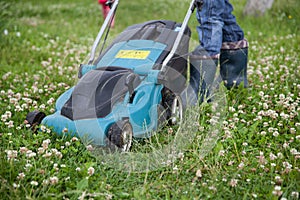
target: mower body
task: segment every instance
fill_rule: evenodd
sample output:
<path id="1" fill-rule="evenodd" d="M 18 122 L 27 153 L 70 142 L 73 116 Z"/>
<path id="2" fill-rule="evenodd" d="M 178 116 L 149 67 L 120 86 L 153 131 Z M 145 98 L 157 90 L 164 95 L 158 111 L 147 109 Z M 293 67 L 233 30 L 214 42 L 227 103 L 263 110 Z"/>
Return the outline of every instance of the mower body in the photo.
<path id="1" fill-rule="evenodd" d="M 186 82 L 187 58 L 181 55 L 187 55 L 190 31 L 187 27 L 185 32 L 188 36 L 182 41 L 180 46 L 168 64 L 168 70 L 162 71 L 161 68 L 163 62 L 171 50 L 181 25 L 172 21 L 163 20 L 161 21 L 151 21 L 131 26 L 126 29 L 105 50 L 96 60 L 91 63 L 81 65 L 79 72 L 79 82 L 60 96 L 56 102 L 55 113 L 47 116 L 42 120 L 41 124 L 52 127 L 54 131 L 59 134 L 63 134 L 67 132 L 86 139 L 96 145 L 105 146 L 108 132 L 111 126 L 119 121 L 126 120 L 130 122 L 133 132 L 133 137 L 140 138 L 150 137 L 154 130 L 158 128 L 161 122 L 160 118 L 163 114 L 164 106 L 164 92 L 166 88 L 174 94 L 178 94 L 184 89 Z"/>

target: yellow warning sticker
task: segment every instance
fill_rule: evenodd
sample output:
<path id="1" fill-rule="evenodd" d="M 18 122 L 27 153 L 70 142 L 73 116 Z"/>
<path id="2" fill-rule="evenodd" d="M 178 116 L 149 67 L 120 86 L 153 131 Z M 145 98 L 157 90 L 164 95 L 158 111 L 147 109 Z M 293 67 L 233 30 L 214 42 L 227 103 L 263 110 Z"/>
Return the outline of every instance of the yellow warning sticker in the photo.
<path id="1" fill-rule="evenodd" d="M 149 55 L 151 51 L 141 50 L 120 50 L 115 57 L 116 58 L 134 59 L 146 59 Z"/>

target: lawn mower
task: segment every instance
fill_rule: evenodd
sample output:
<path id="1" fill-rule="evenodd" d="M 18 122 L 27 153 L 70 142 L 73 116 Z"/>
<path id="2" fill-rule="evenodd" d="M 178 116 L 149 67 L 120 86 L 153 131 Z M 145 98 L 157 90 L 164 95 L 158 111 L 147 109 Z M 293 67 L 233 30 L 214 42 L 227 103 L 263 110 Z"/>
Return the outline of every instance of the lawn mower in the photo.
<path id="1" fill-rule="evenodd" d="M 43 112 L 35 111 L 28 113 L 26 120 L 32 127 L 42 124 L 52 128 L 58 134 L 68 133 L 87 139 L 97 146 L 104 146 L 122 151 L 129 151 L 133 138 L 149 138 L 155 130 L 167 123 L 172 125 L 179 124 L 183 117 L 184 108 L 180 94 L 186 88 L 187 58 L 191 32 L 187 25 L 190 17 L 195 8 L 200 9 L 202 1 L 196 0 L 192 1 L 183 23 L 166 20 L 154 20 L 130 26 L 121 33 L 103 50 L 112 20 L 115 15 L 119 1 L 108 1 L 111 8 L 102 26 L 92 47 L 87 63 L 81 64 L 78 75 L 79 80 L 76 85 L 65 92 L 56 100 L 55 113 L 47 116 Z M 100 45 L 99 55 L 96 59 L 96 52 Z"/>

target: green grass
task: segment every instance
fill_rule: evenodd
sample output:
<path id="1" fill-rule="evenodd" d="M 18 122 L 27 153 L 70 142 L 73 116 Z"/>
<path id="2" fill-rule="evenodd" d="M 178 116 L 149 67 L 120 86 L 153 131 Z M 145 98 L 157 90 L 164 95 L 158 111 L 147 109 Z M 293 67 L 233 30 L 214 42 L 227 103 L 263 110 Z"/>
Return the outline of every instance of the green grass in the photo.
<path id="1" fill-rule="evenodd" d="M 242 10 L 246 1 L 232 0 L 238 22 L 243 28 L 250 44 L 248 73 L 250 88 L 226 91 L 226 103 L 222 97 L 218 105 L 206 105 L 188 110 L 185 122 L 178 130 L 174 128 L 172 134 L 167 127 L 152 138 L 136 142 L 130 154 L 105 154 L 95 147 L 92 151 L 87 144 L 70 136 L 61 137 L 47 128 L 35 134 L 23 126 L 23 122 L 27 113 L 35 109 L 41 110 L 49 114 L 53 112 L 55 100 L 65 91 L 76 83 L 79 64 L 86 58 L 102 22 L 100 7 L 96 1 L 65 0 L 41 1 L 36 0 L 18 1 L 2 0 L 0 4 L 0 184 L 1 199 L 178 199 L 298 199 L 300 176 L 299 172 L 300 120 L 299 112 L 300 90 L 299 71 L 300 62 L 299 53 L 300 33 L 298 9 L 300 5 L 299 0 L 275 1 L 273 8 L 261 17 L 242 16 Z M 182 21 L 189 1 L 133 0 L 121 1 L 116 18 L 116 25 L 111 32 L 112 39 L 125 28 L 130 25 L 153 19 L 167 19 Z M 192 16 L 189 27 L 193 30 L 191 48 L 199 44 L 195 30 L 198 21 Z M 177 148 L 172 150 L 174 143 Z"/>

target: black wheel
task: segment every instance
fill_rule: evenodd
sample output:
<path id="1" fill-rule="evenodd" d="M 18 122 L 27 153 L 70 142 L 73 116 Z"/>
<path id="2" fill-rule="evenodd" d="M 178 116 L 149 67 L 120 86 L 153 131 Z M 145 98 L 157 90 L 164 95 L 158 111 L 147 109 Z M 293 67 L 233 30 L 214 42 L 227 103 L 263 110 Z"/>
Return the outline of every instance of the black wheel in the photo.
<path id="1" fill-rule="evenodd" d="M 180 96 L 173 93 L 169 90 L 165 88 L 164 88 L 162 92 L 163 101 L 163 105 L 166 110 L 167 120 L 170 126 L 171 125 L 176 125 L 181 123 L 183 118 L 183 104 Z"/>
<path id="2" fill-rule="evenodd" d="M 29 112 L 27 115 L 24 123 L 26 124 L 30 124 L 30 128 L 35 131 L 36 131 L 36 128 L 42 121 L 46 116 L 46 114 L 37 110 L 36 110 L 32 112 Z"/>
<path id="3" fill-rule="evenodd" d="M 114 151 L 117 150 L 123 152 L 128 152 L 132 144 L 133 132 L 132 126 L 131 125 L 128 120 L 121 120 L 111 125 L 111 126 L 109 129 L 107 136 L 108 139 L 107 144 L 110 150 Z"/>

